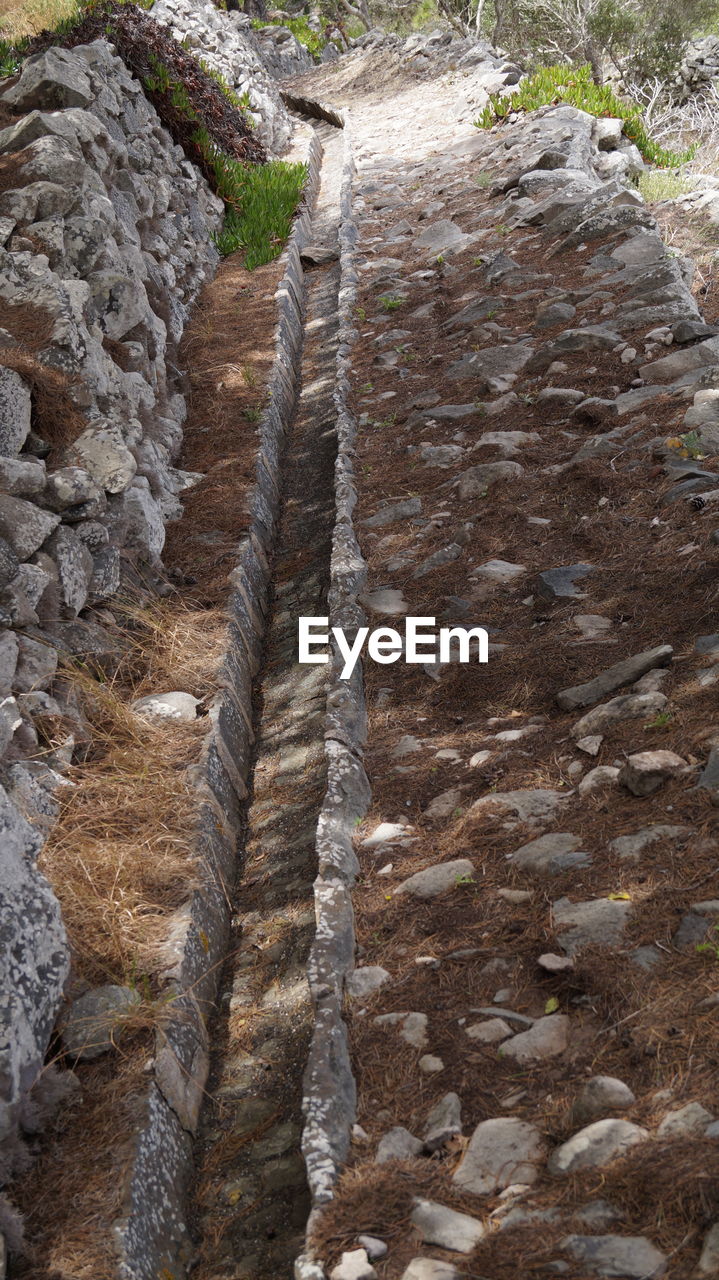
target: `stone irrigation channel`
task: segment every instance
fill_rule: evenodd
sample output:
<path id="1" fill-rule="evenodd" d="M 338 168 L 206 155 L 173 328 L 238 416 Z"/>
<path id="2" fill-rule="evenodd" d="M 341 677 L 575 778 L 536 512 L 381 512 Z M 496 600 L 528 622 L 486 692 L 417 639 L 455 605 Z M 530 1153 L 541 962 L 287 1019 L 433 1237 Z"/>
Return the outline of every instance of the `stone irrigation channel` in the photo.
<path id="1" fill-rule="evenodd" d="M 699 313 L 690 264 L 669 250 L 633 181 L 644 163 L 617 122 L 556 105 L 482 131 L 472 122 L 489 93 L 516 83 L 520 72 L 482 44 L 369 36 L 352 52 L 285 83 L 277 119 L 307 141 L 309 194 L 281 263 L 276 341 L 245 532 L 231 576 L 229 650 L 201 766 L 202 871 L 189 899 L 171 978 L 173 997 L 138 1090 L 143 1118 L 124 1168 L 124 1211 L 112 1224 L 115 1271 L 124 1280 L 508 1280 L 528 1276 L 692 1280 L 719 1275 L 719 756 L 717 586 L 719 555 L 719 331 Z M 344 671 L 340 644 L 331 642 L 325 663 L 298 662 L 298 618 L 325 617 L 351 640 L 362 627 L 397 630 L 401 652 Z M 448 653 L 413 657 L 403 634 L 409 616 L 455 631 Z M 485 630 L 488 661 L 462 660 L 462 634 Z M 38 1260 L 43 1280 L 71 1279 Z"/>

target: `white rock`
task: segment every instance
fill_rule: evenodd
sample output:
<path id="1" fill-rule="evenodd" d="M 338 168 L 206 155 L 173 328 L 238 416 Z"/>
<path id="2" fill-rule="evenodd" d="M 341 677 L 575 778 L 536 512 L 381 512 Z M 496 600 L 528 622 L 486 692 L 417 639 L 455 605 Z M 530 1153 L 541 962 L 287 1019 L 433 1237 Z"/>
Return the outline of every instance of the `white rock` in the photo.
<path id="1" fill-rule="evenodd" d="M 132 709 L 136 714 L 152 719 L 181 721 L 186 722 L 194 721 L 197 717 L 196 709 L 200 701 L 186 692 L 176 691 L 166 693 L 149 695 L 132 702 Z"/>
<path id="2" fill-rule="evenodd" d="M 411 1220 L 424 1243 L 462 1253 L 470 1253 L 485 1233 L 485 1228 L 482 1223 L 470 1216 L 453 1210 L 436 1202 L 418 1199 L 411 1214 Z"/>
<path id="3" fill-rule="evenodd" d="M 412 839 L 414 829 L 410 826 L 398 823 L 380 822 L 371 833 L 361 841 L 361 847 L 370 849 L 375 848 L 381 844 L 390 843 L 400 840 Z"/>
<path id="4" fill-rule="evenodd" d="M 461 1280 L 460 1273 L 454 1265 L 434 1259 L 422 1258 L 415 1258 L 410 1263 L 401 1276 L 401 1280 Z"/>
<path id="5" fill-rule="evenodd" d="M 474 866 L 468 859 L 458 859 L 429 867 L 412 875 L 395 888 L 394 894 L 399 895 L 407 893 L 416 898 L 429 899 L 456 887 L 459 880 L 473 879 L 475 872 Z"/>
<path id="6" fill-rule="evenodd" d="M 513 1034 L 511 1029 L 503 1019 L 495 1018 L 466 1027 L 466 1034 L 472 1039 L 483 1044 L 495 1044 L 505 1040 Z"/>
<path id="7" fill-rule="evenodd" d="M 390 972 L 380 966 L 367 966 L 355 969 L 347 976 L 345 985 L 348 993 L 352 998 L 363 999 L 372 994 L 391 978 Z"/>
<path id="8" fill-rule="evenodd" d="M 574 1124 L 585 1126 L 610 1112 L 626 1110 L 636 1102 L 635 1096 L 629 1087 L 620 1079 L 606 1076 L 595 1076 L 583 1087 L 576 1100 L 572 1109 L 572 1120 Z"/>
<path id="9" fill-rule="evenodd" d="M 715 1222 L 705 1235 L 701 1253 L 697 1267 L 697 1272 L 699 1276 L 719 1277 L 719 1222 Z"/>
<path id="10" fill-rule="evenodd" d="M 569 1034 L 569 1018 L 562 1014 L 553 1014 L 538 1019 L 530 1029 L 517 1035 L 502 1045 L 499 1051 L 502 1057 L 510 1057 L 522 1064 L 534 1062 L 557 1056 L 567 1048 Z"/>
<path id="11" fill-rule="evenodd" d="M 419 1059 L 418 1066 L 421 1072 L 428 1075 L 439 1073 L 444 1069 L 444 1063 L 442 1059 L 435 1055 L 428 1054 L 423 1056 Z"/>
<path id="12" fill-rule="evenodd" d="M 670 778 L 682 773 L 686 768 L 686 761 L 675 753 L 664 750 L 656 750 L 637 753 L 629 757 L 621 769 L 619 775 L 619 783 L 624 786 L 636 796 L 645 797 L 657 790 Z"/>
<path id="13" fill-rule="evenodd" d="M 330 1274 L 330 1280 L 377 1280 L 377 1273 L 370 1263 L 365 1249 L 362 1248 L 348 1252 L 343 1252 L 340 1263 L 335 1266 Z"/>
<path id="14" fill-rule="evenodd" d="M 555 1176 L 564 1176 L 579 1169 L 602 1167 L 649 1137 L 648 1131 L 626 1120 L 610 1118 L 599 1120 L 583 1128 L 555 1150 L 548 1163 L 548 1171 Z"/>
<path id="15" fill-rule="evenodd" d="M 453 1176 L 453 1181 L 464 1190 L 477 1195 L 489 1195 L 516 1182 L 533 1184 L 539 1176 L 539 1167 L 546 1157 L 546 1145 L 538 1129 L 525 1121 L 514 1117 L 501 1117 L 481 1122 L 475 1129 L 463 1159 Z"/>
<path id="16" fill-rule="evenodd" d="M 713 1115 L 697 1102 L 690 1102 L 680 1109 L 668 1113 L 658 1127 L 657 1134 L 658 1138 L 673 1138 L 701 1136 L 714 1119 Z"/>

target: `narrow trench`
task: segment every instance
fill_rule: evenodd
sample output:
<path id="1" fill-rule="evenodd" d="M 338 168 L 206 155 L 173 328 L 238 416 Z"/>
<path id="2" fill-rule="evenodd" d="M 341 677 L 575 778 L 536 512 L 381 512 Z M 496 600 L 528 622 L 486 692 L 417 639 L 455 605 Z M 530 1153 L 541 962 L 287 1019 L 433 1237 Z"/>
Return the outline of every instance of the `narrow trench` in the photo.
<path id="1" fill-rule="evenodd" d="M 333 406 L 340 265 L 336 262 L 307 272 L 306 320 L 300 395 L 284 458 L 285 479 L 264 658 L 255 693 L 255 758 L 237 864 L 243 869 L 233 904 L 233 947 L 220 984 L 217 1015 L 211 1031 L 212 1066 L 197 1149 L 197 1173 L 192 1222 L 200 1280 L 228 1277 L 264 1280 L 291 1272 L 292 1261 L 300 1251 L 310 1203 L 300 1150 L 302 1077 L 311 1031 L 312 1014 L 305 969 L 314 930 L 315 827 L 326 784 L 323 742 L 326 688 L 326 667 L 297 664 L 297 618 L 326 613 L 334 506 L 333 472 L 337 449 Z M 324 148 L 321 179 L 312 226 L 311 243 L 337 249 L 343 140 L 341 132 L 326 124 L 314 125 Z"/>

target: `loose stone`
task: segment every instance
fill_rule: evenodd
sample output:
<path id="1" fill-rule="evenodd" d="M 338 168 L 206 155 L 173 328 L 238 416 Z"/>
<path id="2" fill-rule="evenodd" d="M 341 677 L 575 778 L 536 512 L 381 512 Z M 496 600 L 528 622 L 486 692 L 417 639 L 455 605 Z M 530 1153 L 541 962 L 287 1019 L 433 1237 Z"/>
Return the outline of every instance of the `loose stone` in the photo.
<path id="1" fill-rule="evenodd" d="M 485 1228 L 482 1223 L 466 1214 L 460 1213 L 438 1203 L 421 1199 L 416 1201 L 411 1217 L 412 1224 L 417 1228 L 424 1243 L 462 1253 L 470 1253 L 485 1233 Z"/>
<path id="2" fill-rule="evenodd" d="M 407 1129 L 401 1126 L 397 1126 L 384 1135 L 378 1145 L 376 1156 L 377 1163 L 384 1163 L 392 1159 L 403 1160 L 411 1159 L 421 1154 L 423 1147 L 423 1143 L 412 1135 Z"/>
<path id="3" fill-rule="evenodd" d="M 466 859 L 458 859 L 430 867 L 416 873 L 396 887 L 394 891 L 395 895 L 408 894 L 414 897 L 427 900 L 456 887 L 457 883 L 474 877 L 475 869 L 473 863 Z"/>
<path id="4" fill-rule="evenodd" d="M 582 1129 L 553 1152 L 548 1163 L 548 1171 L 555 1176 L 564 1176 L 579 1169 L 601 1167 L 609 1163 L 632 1147 L 648 1138 L 648 1131 L 628 1121 L 613 1118 L 598 1120 Z"/>
<path id="5" fill-rule="evenodd" d="M 464 1157 L 452 1180 L 464 1190 L 476 1195 L 489 1195 L 514 1183 L 534 1184 L 539 1175 L 539 1168 L 546 1156 L 546 1145 L 538 1129 L 525 1121 L 512 1117 L 502 1117 L 481 1122 L 475 1129 Z"/>
<path id="6" fill-rule="evenodd" d="M 517 1035 L 502 1045 L 499 1051 L 502 1057 L 511 1057 L 521 1064 L 527 1064 L 557 1056 L 566 1050 L 569 1039 L 569 1018 L 562 1014 L 552 1014 L 537 1020 L 530 1029 Z"/>
<path id="7" fill-rule="evenodd" d="M 343 1252 L 340 1263 L 335 1266 L 330 1274 L 330 1280 L 377 1280 L 377 1273 L 370 1263 L 365 1249 L 362 1248 L 347 1252 Z"/>
<path id="8" fill-rule="evenodd" d="M 683 772 L 687 768 L 685 759 L 670 751 L 658 750 L 637 753 L 629 757 L 620 770 L 619 779 L 620 784 L 625 786 L 634 796 L 645 797 L 657 790 L 669 779 Z"/>
<path id="9" fill-rule="evenodd" d="M 585 1126 L 611 1112 L 626 1110 L 636 1102 L 635 1096 L 629 1087 L 620 1079 L 606 1076 L 595 1076 L 587 1082 L 576 1099 L 571 1114 L 573 1123 Z"/>
<path id="10" fill-rule="evenodd" d="M 657 1280 L 666 1274 L 667 1259 L 646 1237 L 624 1237 L 616 1235 L 594 1236 L 569 1235 L 562 1240 L 560 1247 L 595 1275 L 609 1277 L 624 1277 L 628 1280 Z"/>

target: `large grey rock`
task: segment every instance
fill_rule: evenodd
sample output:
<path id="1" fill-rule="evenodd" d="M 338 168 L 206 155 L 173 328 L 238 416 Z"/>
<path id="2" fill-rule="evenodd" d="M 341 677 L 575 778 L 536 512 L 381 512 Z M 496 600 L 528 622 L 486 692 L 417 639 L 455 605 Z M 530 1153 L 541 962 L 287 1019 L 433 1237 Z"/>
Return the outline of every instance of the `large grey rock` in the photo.
<path id="1" fill-rule="evenodd" d="M 463 1253 L 470 1253 L 485 1234 L 486 1229 L 483 1224 L 474 1218 L 433 1201 L 418 1199 L 410 1216 L 411 1221 L 423 1242 L 441 1248 Z"/>
<path id="2" fill-rule="evenodd" d="M 668 706 L 668 698 L 659 692 L 633 693 L 620 695 L 594 708 L 578 720 L 572 727 L 570 731 L 573 738 L 578 741 L 589 736 L 605 734 L 613 725 L 632 719 L 646 718 L 648 723 Z"/>
<path id="3" fill-rule="evenodd" d="M 0 366 L 0 457 L 16 457 L 23 445 L 31 429 L 31 390 L 16 371 Z"/>
<path id="4" fill-rule="evenodd" d="M 434 257 L 463 249 L 469 243 L 470 237 L 455 223 L 448 219 L 443 219 L 429 225 L 415 238 L 414 243 L 415 248 L 423 251 L 430 257 Z"/>
<path id="5" fill-rule="evenodd" d="M 498 482 L 521 478 L 524 470 L 519 463 L 507 460 L 493 462 L 479 464 L 461 473 L 457 482 L 458 498 L 463 501 L 482 495 Z"/>
<path id="6" fill-rule="evenodd" d="M 461 1274 L 457 1268 L 452 1264 L 435 1259 L 423 1258 L 419 1257 L 412 1260 L 402 1274 L 401 1280 L 460 1280 Z"/>
<path id="7" fill-rule="evenodd" d="M 524 791 L 499 792 L 486 794 L 472 804 L 471 810 L 480 812 L 486 809 L 496 810 L 500 813 L 513 815 L 519 822 L 526 823 L 549 820 L 555 816 L 557 810 L 567 798 L 561 792 L 545 789 L 532 789 Z"/>
<path id="8" fill-rule="evenodd" d="M 455 887 L 460 880 L 474 877 L 475 869 L 473 863 L 466 859 L 457 859 L 430 867 L 416 873 L 398 885 L 394 891 L 395 895 L 407 894 L 422 899 L 430 899 Z"/>
<path id="9" fill-rule="evenodd" d="M 601 898 L 575 903 L 565 897 L 553 903 L 553 921 L 558 930 L 558 943 L 568 955 L 573 956 L 583 947 L 590 945 L 614 946 L 621 941 L 631 908 L 631 902 Z"/>
<path id="10" fill-rule="evenodd" d="M 501 1044 L 499 1050 L 500 1056 L 512 1058 L 521 1064 L 528 1064 L 557 1056 L 564 1052 L 569 1042 L 570 1019 L 564 1014 L 552 1014 L 538 1019 L 527 1031 L 522 1032 Z"/>
<path id="11" fill-rule="evenodd" d="M 666 1256 L 645 1237 L 627 1237 L 615 1235 L 569 1235 L 561 1241 L 560 1248 L 568 1253 L 592 1275 L 607 1277 L 622 1277 L 626 1280 L 657 1280 L 666 1274 L 667 1262 Z"/>
<path id="12" fill-rule="evenodd" d="M 462 1189 L 474 1195 L 488 1195 L 514 1183 L 531 1184 L 537 1180 L 546 1155 L 546 1145 L 539 1130 L 527 1122 L 514 1117 L 502 1117 L 481 1122 L 475 1129 L 462 1161 L 453 1175 L 453 1181 Z"/>
<path id="13" fill-rule="evenodd" d="M 44 510 L 25 500 L 5 494 L 0 494 L 0 533 L 20 560 L 26 560 L 41 547 L 44 541 L 60 523 L 60 516 Z"/>
<path id="14" fill-rule="evenodd" d="M 52 642 L 45 643 L 24 635 L 17 635 L 18 656 L 13 683 L 14 691 L 24 693 L 47 687 L 54 677 L 58 663 L 58 654 Z"/>
<path id="15" fill-rule="evenodd" d="M 618 781 L 636 796 L 645 797 L 657 790 L 668 780 L 684 772 L 687 767 L 686 761 L 675 753 L 664 750 L 639 752 L 629 757 L 620 770 Z"/>
<path id="16" fill-rule="evenodd" d="M 2 100 L 19 114 L 37 108 L 52 110 L 71 107 L 85 108 L 93 101 L 94 95 L 88 75 L 82 70 L 82 62 L 68 51 L 58 47 L 54 47 L 29 58 L 24 62 L 20 76 L 16 84 L 1 95 Z"/>
<path id="17" fill-rule="evenodd" d="M 669 665 L 673 656 L 673 648 L 668 645 L 662 645 L 615 664 L 586 683 L 563 690 L 557 696 L 556 701 L 563 710 L 568 711 L 595 703 L 616 689 L 636 681 L 646 672 Z"/>
<path id="18" fill-rule="evenodd" d="M 166 693 L 150 694 L 132 702 L 132 710 L 137 714 L 152 720 L 170 720 L 180 722 L 194 722 L 197 718 L 197 707 L 200 701 L 189 693 L 181 691 L 171 691 Z"/>
<path id="19" fill-rule="evenodd" d="M 697 1266 L 697 1272 L 699 1276 L 716 1277 L 719 1273 L 719 1222 L 715 1222 L 709 1229 L 704 1237 L 701 1254 Z"/>
<path id="20" fill-rule="evenodd" d="M 522 846 L 507 856 L 509 862 L 529 873 L 556 873 L 574 866 L 585 866 L 591 859 L 589 854 L 581 851 L 581 838 L 570 833 L 549 833 L 533 840 Z"/>
<path id="21" fill-rule="evenodd" d="M 580 1169 L 602 1167 L 626 1152 L 633 1146 L 646 1140 L 649 1136 L 648 1131 L 626 1120 L 610 1118 L 598 1120 L 582 1129 L 561 1145 L 552 1154 L 548 1163 L 548 1171 L 555 1176 L 565 1176 Z"/>
<path id="22" fill-rule="evenodd" d="M 620 1079 L 606 1076 L 594 1076 L 586 1083 L 579 1094 L 572 1108 L 572 1123 L 585 1126 L 594 1121 L 605 1116 L 608 1112 L 623 1111 L 635 1104 L 636 1098 L 630 1088 Z"/>
<path id="23" fill-rule="evenodd" d="M 423 1150 L 423 1143 L 402 1126 L 396 1126 L 383 1136 L 378 1145 L 375 1160 L 379 1163 L 384 1163 L 392 1159 L 403 1160 L 411 1159 L 421 1154 Z"/>
<path id="24" fill-rule="evenodd" d="M 62 999 L 64 985 L 69 972 L 69 953 L 59 905 L 44 876 L 39 873 L 34 863 L 43 841 L 10 801 L 4 789 L 0 786 L 0 929 L 4 941 L 0 953 L 0 1141 L 11 1140 L 15 1133 L 22 1099 L 33 1086 L 43 1067 L 48 1043 Z"/>

